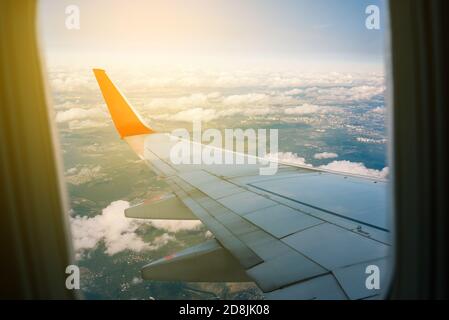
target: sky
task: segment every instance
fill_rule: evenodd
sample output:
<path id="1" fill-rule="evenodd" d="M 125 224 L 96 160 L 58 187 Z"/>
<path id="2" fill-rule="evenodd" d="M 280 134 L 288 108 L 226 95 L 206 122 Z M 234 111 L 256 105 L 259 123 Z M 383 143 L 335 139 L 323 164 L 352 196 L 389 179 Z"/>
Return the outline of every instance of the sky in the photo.
<path id="1" fill-rule="evenodd" d="M 290 65 L 296 63 L 304 65 L 351 65 L 355 70 L 361 66 L 383 65 L 386 12 L 384 1 L 374 0 L 281 0 L 247 0 L 243 1 L 223 0 L 168 0 L 67 0 L 41 0 L 39 9 L 41 42 L 49 64 L 79 63 L 91 66 L 101 63 L 119 63 L 191 64 L 195 65 L 208 62 L 215 64 L 229 63 L 282 64 Z M 369 30 L 365 27 L 366 7 L 374 4 L 381 8 L 381 30 Z M 64 9 L 69 5 L 77 5 L 80 10 L 80 30 L 70 30 L 65 27 L 66 14 Z"/>

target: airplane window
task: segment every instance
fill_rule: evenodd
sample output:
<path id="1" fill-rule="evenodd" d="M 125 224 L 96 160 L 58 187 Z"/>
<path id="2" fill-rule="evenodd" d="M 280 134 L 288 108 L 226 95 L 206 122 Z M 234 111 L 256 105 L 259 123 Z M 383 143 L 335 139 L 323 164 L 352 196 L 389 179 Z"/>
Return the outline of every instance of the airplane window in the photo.
<path id="1" fill-rule="evenodd" d="M 87 299 L 383 299 L 387 293 L 392 251 L 392 218 L 389 203 L 389 140 L 387 87 L 388 21 L 387 2 L 383 0 L 335 0 L 165 1 L 83 0 L 59 1 L 41 0 L 39 5 L 40 37 L 59 138 L 70 205 L 69 215 L 76 267 L 80 272 L 79 291 Z M 176 147 L 181 153 L 188 149 L 188 157 L 173 155 Z M 215 146 L 195 149 L 200 143 Z M 239 135 L 243 137 L 243 147 L 238 145 Z M 240 157 L 231 151 L 249 154 Z"/>

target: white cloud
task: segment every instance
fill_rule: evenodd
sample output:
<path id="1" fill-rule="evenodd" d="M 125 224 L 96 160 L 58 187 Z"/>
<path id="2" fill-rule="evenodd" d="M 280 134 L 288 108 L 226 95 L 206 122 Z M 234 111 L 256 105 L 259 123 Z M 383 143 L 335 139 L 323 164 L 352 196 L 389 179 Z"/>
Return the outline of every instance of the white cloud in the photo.
<path id="1" fill-rule="evenodd" d="M 202 225 L 201 221 L 197 220 L 151 220 L 151 224 L 156 228 L 166 230 L 166 231 L 175 233 L 181 231 L 190 230 L 194 230 L 199 229 Z"/>
<path id="2" fill-rule="evenodd" d="M 265 94 L 253 93 L 248 93 L 250 94 L 236 95 L 232 95 L 227 97 L 223 100 L 223 104 L 230 106 L 254 105 L 258 105 L 265 104 L 269 98 L 269 96 Z"/>
<path id="3" fill-rule="evenodd" d="M 135 285 L 139 284 L 143 282 L 143 279 L 138 277 L 134 277 L 131 282 L 134 286 Z"/>
<path id="4" fill-rule="evenodd" d="M 56 122 L 61 123 L 68 122 L 76 120 L 97 119 L 107 119 L 107 113 L 103 109 L 99 108 L 84 109 L 82 108 L 73 108 L 71 109 L 57 112 L 56 117 Z"/>
<path id="5" fill-rule="evenodd" d="M 319 111 L 320 111 L 320 107 L 315 105 L 308 104 L 304 104 L 304 105 L 292 108 L 288 108 L 284 110 L 285 114 L 290 115 L 303 115 L 315 113 Z"/>
<path id="6" fill-rule="evenodd" d="M 371 110 L 372 113 L 384 114 L 386 112 L 386 108 L 384 107 L 377 107 Z"/>
<path id="7" fill-rule="evenodd" d="M 113 255 L 124 250 L 131 250 L 137 252 L 150 248 L 150 244 L 145 243 L 135 232 L 141 223 L 132 219 L 127 219 L 124 215 L 124 210 L 129 207 L 129 203 L 125 201 L 115 201 L 103 210 L 101 214 L 91 218 L 85 217 L 76 217 L 71 219 L 71 226 L 74 245 L 75 249 L 78 253 L 88 249 L 94 249 L 100 241 L 104 241 L 106 248 L 106 254 Z M 168 243 L 169 239 L 158 240 L 158 245 L 163 245 L 164 241 Z"/>
<path id="8" fill-rule="evenodd" d="M 78 169 L 75 167 L 71 167 L 73 168 L 70 168 L 66 171 L 66 175 L 69 175 L 76 174 L 76 173 Z"/>
<path id="9" fill-rule="evenodd" d="M 369 144 L 384 144 L 388 141 L 385 139 L 375 139 L 363 137 L 358 137 L 355 139 L 359 142 Z"/>
<path id="10" fill-rule="evenodd" d="M 56 110 L 67 110 L 69 109 L 78 107 L 78 106 L 80 103 L 79 99 L 75 99 L 73 102 L 73 100 L 65 101 L 62 103 L 58 104 L 54 104 L 53 107 Z"/>
<path id="11" fill-rule="evenodd" d="M 219 117 L 216 111 L 213 109 L 194 108 L 189 110 L 182 111 L 174 114 L 169 114 L 153 115 L 152 118 L 155 119 L 173 121 L 188 121 L 199 120 L 207 122 L 215 119 Z"/>
<path id="12" fill-rule="evenodd" d="M 51 89 L 61 92 L 68 92 L 91 91 L 98 88 L 93 87 L 94 80 L 90 73 L 83 72 L 79 72 L 72 70 L 72 72 L 50 72 L 50 85 Z"/>
<path id="13" fill-rule="evenodd" d="M 294 153 L 290 152 L 281 152 L 277 153 L 271 153 L 266 155 L 266 158 L 271 161 L 278 162 L 282 162 L 297 165 L 308 166 L 312 166 L 309 164 L 307 164 L 305 158 L 301 157 Z"/>
<path id="14" fill-rule="evenodd" d="M 138 252 L 149 250 L 156 250 L 172 241 L 176 241 L 175 237 L 168 233 L 173 233 L 184 230 L 197 230 L 201 225 L 201 221 L 181 221 L 143 220 L 126 218 L 124 214 L 125 209 L 130 207 L 129 202 L 120 200 L 111 203 L 109 206 L 102 210 L 101 214 L 91 218 L 87 217 L 78 217 L 71 218 L 71 226 L 74 245 L 78 258 L 80 258 L 85 250 L 95 249 L 102 240 L 106 247 L 105 252 L 109 255 L 113 255 L 122 251 L 127 250 Z M 136 232 L 139 227 L 146 224 L 149 225 L 167 232 L 149 242 L 144 242 Z"/>
<path id="15" fill-rule="evenodd" d="M 383 95 L 385 91 L 385 85 L 358 85 L 360 86 L 344 87 L 329 87 L 331 88 L 322 87 L 308 88 L 306 96 L 309 98 L 315 99 L 317 101 L 324 101 L 327 103 L 341 103 L 357 101 L 368 101 L 379 95 Z"/>
<path id="16" fill-rule="evenodd" d="M 375 178 L 385 179 L 388 178 L 388 173 L 389 171 L 388 166 L 381 170 L 372 169 L 368 168 L 362 163 L 357 163 L 344 160 L 345 161 L 335 161 L 326 165 L 323 165 L 317 168 L 319 169 L 323 169 L 332 171 L 352 174 Z M 295 153 L 289 152 L 282 152 L 275 154 L 269 154 L 265 157 L 272 161 L 277 161 L 288 164 L 306 166 L 313 168 L 313 165 L 307 164 L 305 158 L 301 157 Z"/>
<path id="17" fill-rule="evenodd" d="M 314 155 L 314 159 L 322 160 L 323 159 L 328 159 L 337 158 L 338 156 L 338 154 L 334 153 L 324 152 L 322 153 L 318 153 Z"/>
<path id="18" fill-rule="evenodd" d="M 88 129 L 91 128 L 101 128 L 106 126 L 110 123 L 104 121 L 102 122 L 88 119 L 86 120 L 74 120 L 69 122 L 68 126 L 70 130 Z"/>
<path id="19" fill-rule="evenodd" d="M 187 96 L 175 98 L 155 98 L 146 104 L 146 109 L 152 110 L 149 113 L 153 119 L 180 121 L 190 121 L 194 119 L 201 119 L 204 121 L 208 121 L 239 114 L 249 116 L 270 114 L 279 112 L 282 110 L 279 106 L 286 106 L 297 105 L 298 101 L 293 97 L 273 92 L 269 94 L 252 93 L 223 96 L 220 92 L 213 92 L 208 94 L 198 93 Z"/>
<path id="20" fill-rule="evenodd" d="M 197 93 L 189 96 L 185 96 L 177 98 L 156 98 L 151 100 L 146 106 L 148 109 L 157 111 L 164 110 L 183 110 L 191 108 L 202 108 L 210 106 L 210 102 L 209 99 L 216 99 L 216 95 L 209 96 L 201 93 Z"/>
<path id="21" fill-rule="evenodd" d="M 267 107 L 268 108 L 248 108 L 244 110 L 239 112 L 247 116 L 259 116 L 266 115 L 270 114 L 275 113 L 275 110 L 271 108 Z"/>
<path id="22" fill-rule="evenodd" d="M 293 89 L 288 91 L 287 91 L 283 94 L 288 95 L 298 95 L 303 93 L 305 91 L 301 89 Z"/>
<path id="23" fill-rule="evenodd" d="M 370 169 L 366 167 L 363 163 L 358 163 L 347 161 L 335 161 L 326 165 L 320 166 L 320 168 L 333 171 L 341 172 L 358 175 L 371 177 L 385 179 L 388 177 L 388 166 L 381 170 Z"/>
<path id="24" fill-rule="evenodd" d="M 71 184 L 75 185 L 79 185 L 87 183 L 92 181 L 101 179 L 107 177 L 102 171 L 102 166 L 86 166 L 81 168 L 75 167 L 67 170 L 66 175 L 66 181 Z"/>
<path id="25" fill-rule="evenodd" d="M 380 73 L 351 73 L 325 72 L 307 72 L 302 68 L 296 68 L 292 69 L 290 64 L 287 71 L 285 68 L 276 69 L 278 67 L 266 68 L 249 68 L 245 67 L 240 69 L 226 67 L 226 71 L 215 68 L 166 68 L 158 70 L 154 68 L 145 71 L 121 76 L 131 88 L 138 89 L 151 87 L 156 88 L 167 88 L 171 87 L 190 88 L 203 88 L 207 87 L 226 88 L 246 88 L 257 87 L 280 88 L 284 89 L 289 88 L 293 89 L 305 86 L 319 86 L 328 85 L 338 86 L 359 84 L 376 85 L 383 82 L 383 75 Z"/>
<path id="26" fill-rule="evenodd" d="M 171 241 L 176 241 L 175 237 L 174 236 L 167 233 L 165 233 L 153 239 L 151 243 L 149 244 L 147 244 L 147 250 L 156 250 L 165 245 Z"/>
<path id="27" fill-rule="evenodd" d="M 228 117 L 237 115 L 252 116 L 261 116 L 276 113 L 276 110 L 272 108 L 267 107 L 265 108 L 239 108 L 217 109 L 210 109 L 197 108 L 181 111 L 174 114 L 170 114 L 166 113 L 157 115 L 151 115 L 152 119 L 158 120 L 173 121 L 181 121 L 190 122 L 194 120 L 200 120 L 205 122 L 215 120 L 224 117 Z"/>
<path id="28" fill-rule="evenodd" d="M 349 90 L 348 95 L 354 100 L 360 101 L 361 100 L 369 100 L 373 98 L 374 96 L 383 94 L 385 90 L 385 86 L 371 86 L 365 85 L 363 86 L 359 86 L 353 87 Z"/>

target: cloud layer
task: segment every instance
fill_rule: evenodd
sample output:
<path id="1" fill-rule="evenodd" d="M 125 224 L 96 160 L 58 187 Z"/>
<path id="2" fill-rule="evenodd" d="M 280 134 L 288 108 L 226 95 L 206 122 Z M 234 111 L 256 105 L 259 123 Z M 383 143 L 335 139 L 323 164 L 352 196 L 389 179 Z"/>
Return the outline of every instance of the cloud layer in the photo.
<path id="1" fill-rule="evenodd" d="M 188 122 L 195 120 L 211 121 L 238 115 L 247 117 L 276 116 L 283 120 L 288 121 L 295 117 L 309 117 L 316 114 L 332 119 L 332 115 L 344 106 L 382 100 L 385 89 L 384 78 L 381 73 L 367 73 L 305 72 L 301 70 L 268 70 L 264 68 L 252 68 L 231 70 L 182 68 L 174 70 L 160 70 L 156 68 L 139 72 L 121 72 L 117 74 L 111 73 L 111 77 L 147 120 L 179 121 Z M 110 120 L 93 76 L 84 69 L 65 71 L 54 69 L 50 74 L 51 87 L 57 94 L 73 97 L 73 101 L 65 99 L 55 106 L 58 111 L 56 121 L 74 130 L 108 125 Z M 383 108 L 377 107 L 370 114 L 382 113 Z M 90 97 L 84 100 L 79 97 Z M 134 103 L 133 98 L 139 102 Z"/>

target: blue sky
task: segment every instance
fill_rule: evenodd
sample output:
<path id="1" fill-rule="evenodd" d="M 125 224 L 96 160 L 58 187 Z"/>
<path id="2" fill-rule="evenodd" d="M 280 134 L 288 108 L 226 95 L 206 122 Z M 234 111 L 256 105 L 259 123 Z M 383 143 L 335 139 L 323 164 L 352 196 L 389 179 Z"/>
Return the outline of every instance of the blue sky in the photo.
<path id="1" fill-rule="evenodd" d="M 247 59 L 296 60 L 320 62 L 325 61 L 348 61 L 383 64 L 385 27 L 379 30 L 368 30 L 365 26 L 365 8 L 369 5 L 378 5 L 381 9 L 381 23 L 384 24 L 387 16 L 384 1 L 374 0 L 247 0 L 243 1 L 225 0 L 197 0 L 193 1 L 173 0 L 135 0 L 131 1 L 117 0 L 77 0 L 64 1 L 42 0 L 40 6 L 40 20 L 44 47 L 49 54 L 80 55 L 99 53 L 106 59 L 105 55 L 130 54 L 137 54 L 154 59 L 158 57 L 189 60 L 216 57 Z M 69 30 L 65 28 L 65 7 L 70 4 L 78 5 L 80 9 L 81 30 Z"/>

